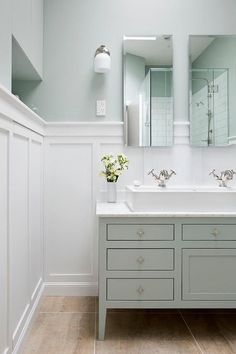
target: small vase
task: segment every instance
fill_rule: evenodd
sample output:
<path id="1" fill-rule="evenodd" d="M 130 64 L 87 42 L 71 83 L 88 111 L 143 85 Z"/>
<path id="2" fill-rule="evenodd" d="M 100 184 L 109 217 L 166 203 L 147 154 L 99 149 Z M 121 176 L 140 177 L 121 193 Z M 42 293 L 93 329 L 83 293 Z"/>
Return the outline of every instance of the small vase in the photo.
<path id="1" fill-rule="evenodd" d="M 110 203 L 116 203 L 117 199 L 117 193 L 116 186 L 116 182 L 107 182 L 107 202 Z"/>

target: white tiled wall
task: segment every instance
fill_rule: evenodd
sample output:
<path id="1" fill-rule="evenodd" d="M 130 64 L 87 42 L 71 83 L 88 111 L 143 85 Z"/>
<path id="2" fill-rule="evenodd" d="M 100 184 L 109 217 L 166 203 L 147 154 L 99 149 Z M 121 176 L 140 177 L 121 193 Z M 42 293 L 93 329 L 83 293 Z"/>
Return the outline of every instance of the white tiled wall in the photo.
<path id="1" fill-rule="evenodd" d="M 152 97 L 151 101 L 152 107 L 152 146 L 164 146 L 172 144 L 172 133 L 173 111 L 173 101 L 172 97 Z"/>

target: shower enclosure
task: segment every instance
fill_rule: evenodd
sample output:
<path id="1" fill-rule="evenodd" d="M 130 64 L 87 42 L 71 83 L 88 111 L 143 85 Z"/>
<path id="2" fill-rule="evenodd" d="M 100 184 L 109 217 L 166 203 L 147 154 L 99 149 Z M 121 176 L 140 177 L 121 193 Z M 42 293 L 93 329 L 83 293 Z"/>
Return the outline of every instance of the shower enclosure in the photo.
<path id="1" fill-rule="evenodd" d="M 139 128 L 140 146 L 168 146 L 172 145 L 172 141 L 173 133 L 172 129 L 173 123 L 173 105 L 172 82 L 172 69 L 168 68 L 148 68 L 147 74 L 140 87 L 139 96 Z"/>
<path id="2" fill-rule="evenodd" d="M 228 144 L 228 120 L 229 111 L 228 106 L 228 69 L 225 68 L 221 69 L 210 68 L 208 69 L 191 69 L 191 81 L 190 86 L 191 90 L 190 95 L 191 117 L 191 144 L 197 146 L 219 146 Z"/>

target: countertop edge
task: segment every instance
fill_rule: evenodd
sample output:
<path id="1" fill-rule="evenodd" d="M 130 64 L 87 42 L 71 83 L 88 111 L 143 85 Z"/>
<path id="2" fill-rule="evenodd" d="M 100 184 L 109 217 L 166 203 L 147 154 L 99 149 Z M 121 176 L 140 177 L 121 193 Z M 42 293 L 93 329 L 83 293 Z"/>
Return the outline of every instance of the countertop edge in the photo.
<path id="1" fill-rule="evenodd" d="M 219 212 L 170 212 L 132 212 L 124 202 L 117 203 L 111 204 L 113 203 L 97 202 L 96 205 L 96 216 L 100 218 L 105 218 L 122 217 L 126 218 L 135 217 L 167 217 L 165 218 L 172 217 L 210 217 L 236 217 L 236 213 L 226 212 L 225 213 Z M 109 207 L 109 211 L 107 210 Z"/>

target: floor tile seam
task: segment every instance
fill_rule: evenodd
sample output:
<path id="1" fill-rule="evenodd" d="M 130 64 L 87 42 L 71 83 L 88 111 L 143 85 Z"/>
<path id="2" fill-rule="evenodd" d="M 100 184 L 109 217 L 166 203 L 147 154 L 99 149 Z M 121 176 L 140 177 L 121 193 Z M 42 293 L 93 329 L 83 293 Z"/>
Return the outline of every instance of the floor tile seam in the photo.
<path id="1" fill-rule="evenodd" d="M 184 313 L 183 310 L 180 309 L 179 312 L 180 313 L 184 315 L 208 315 L 206 316 L 210 315 L 214 315 L 212 316 L 219 315 L 236 315 L 236 312 L 210 312 L 211 313 L 206 312 L 202 312 L 198 311 L 194 312 L 190 312 Z"/>
<path id="2" fill-rule="evenodd" d="M 232 350 L 232 346 L 233 344 L 227 336 L 221 331 L 220 332 L 221 334 L 230 347 L 230 349 L 232 353 L 232 354 L 235 352 Z"/>
<path id="3" fill-rule="evenodd" d="M 96 324 L 97 308 L 97 297 L 94 297 L 94 311 L 95 309 L 94 314 L 94 341 L 93 350 L 93 354 L 96 354 Z"/>
<path id="4" fill-rule="evenodd" d="M 93 353 L 96 354 L 96 343 L 97 329 L 97 313 L 95 313 L 94 318 L 94 349 Z"/>
<path id="5" fill-rule="evenodd" d="M 183 321 L 185 325 L 193 339 L 195 343 L 201 354 L 204 354 L 204 350 L 201 347 L 201 346 L 194 335 L 190 327 L 184 317 L 180 310 L 179 311 L 178 310 L 179 314 Z"/>
<path id="6" fill-rule="evenodd" d="M 37 313 L 42 314 L 94 314 L 97 312 L 91 311 L 81 311 L 83 312 L 77 311 L 40 311 Z"/>

